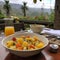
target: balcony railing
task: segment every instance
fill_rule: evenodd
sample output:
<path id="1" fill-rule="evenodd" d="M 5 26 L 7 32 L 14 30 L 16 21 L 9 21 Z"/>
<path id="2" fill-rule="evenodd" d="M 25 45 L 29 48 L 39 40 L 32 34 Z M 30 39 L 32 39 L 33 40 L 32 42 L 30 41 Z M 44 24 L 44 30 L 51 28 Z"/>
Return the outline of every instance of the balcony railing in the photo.
<path id="1" fill-rule="evenodd" d="M 49 22 L 36 20 L 19 20 L 19 23 L 13 23 L 14 26 L 16 31 L 19 31 L 21 29 L 25 29 L 25 24 L 41 24 L 46 26 L 49 27 L 53 26 L 55 24 L 53 22 Z M 5 25 L 5 23 L 3 22 L 4 23 L 0 23 L 0 28 L 3 29 L 4 29 Z M 2 21 L 6 21 L 3 19 L 1 19 L 0 21 L 3 20 Z"/>

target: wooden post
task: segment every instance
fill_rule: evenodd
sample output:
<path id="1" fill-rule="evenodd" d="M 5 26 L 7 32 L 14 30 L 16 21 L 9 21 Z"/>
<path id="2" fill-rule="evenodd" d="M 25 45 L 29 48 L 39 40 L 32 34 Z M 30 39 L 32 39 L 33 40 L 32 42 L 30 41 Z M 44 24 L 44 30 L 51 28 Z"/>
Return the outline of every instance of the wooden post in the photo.
<path id="1" fill-rule="evenodd" d="M 55 0 L 55 16 L 54 27 L 56 29 L 60 29 L 60 0 Z"/>

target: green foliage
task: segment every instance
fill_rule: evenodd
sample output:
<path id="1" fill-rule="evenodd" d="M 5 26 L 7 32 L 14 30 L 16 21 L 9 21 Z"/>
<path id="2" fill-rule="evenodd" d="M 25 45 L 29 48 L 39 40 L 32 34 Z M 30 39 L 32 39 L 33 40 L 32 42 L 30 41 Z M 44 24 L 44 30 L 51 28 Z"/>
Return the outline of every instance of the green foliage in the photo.
<path id="1" fill-rule="evenodd" d="M 55 14 L 53 10 L 50 14 L 44 13 L 46 14 L 41 14 L 38 19 L 39 20 L 45 21 L 54 22 L 54 16 Z"/>
<path id="2" fill-rule="evenodd" d="M 33 16 L 35 17 L 31 16 L 33 17 L 29 16 L 24 16 L 26 17 L 22 16 L 19 16 L 19 20 L 37 20 L 50 22 L 54 22 L 54 12 L 49 13 L 51 14 L 46 13 L 44 14 L 40 14 L 40 16 Z"/>
<path id="3" fill-rule="evenodd" d="M 45 19 L 44 15 L 40 15 L 38 19 L 39 20 L 44 20 Z"/>
<path id="4" fill-rule="evenodd" d="M 49 14 L 49 20 L 50 22 L 54 22 L 54 17 L 55 13 L 54 12 L 51 12 L 50 16 Z"/>
<path id="5" fill-rule="evenodd" d="M 0 19 L 1 19 L 5 17 L 1 10 L 0 11 Z"/>
<path id="6" fill-rule="evenodd" d="M 18 18 L 21 20 L 36 20 L 35 17 L 33 17 L 25 16 L 27 17 L 21 16 Z"/>

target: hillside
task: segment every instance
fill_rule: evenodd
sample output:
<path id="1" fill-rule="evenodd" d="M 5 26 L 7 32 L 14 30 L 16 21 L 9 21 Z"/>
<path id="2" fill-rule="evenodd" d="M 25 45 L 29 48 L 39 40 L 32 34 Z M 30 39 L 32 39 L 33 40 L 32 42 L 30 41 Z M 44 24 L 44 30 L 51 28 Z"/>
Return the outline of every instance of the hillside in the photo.
<path id="1" fill-rule="evenodd" d="M 34 8 L 28 7 L 28 10 L 26 11 L 28 16 L 39 16 L 41 12 L 47 13 L 51 13 L 50 9 L 43 9 L 43 12 L 41 8 Z M 20 4 L 14 4 L 10 3 L 11 9 L 11 15 L 23 16 L 23 14 L 21 8 L 22 5 Z M 1 9 L 4 14 L 5 12 L 3 8 L 4 2 L 0 1 L 0 9 Z"/>

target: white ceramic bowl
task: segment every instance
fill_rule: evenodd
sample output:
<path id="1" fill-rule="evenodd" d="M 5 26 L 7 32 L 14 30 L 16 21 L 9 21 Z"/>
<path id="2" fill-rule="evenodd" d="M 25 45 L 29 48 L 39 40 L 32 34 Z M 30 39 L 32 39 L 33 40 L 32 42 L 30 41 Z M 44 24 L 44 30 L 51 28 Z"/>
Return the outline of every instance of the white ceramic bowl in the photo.
<path id="1" fill-rule="evenodd" d="M 43 36 L 40 35 L 35 33 L 23 32 L 18 32 L 14 34 L 4 38 L 2 41 L 2 45 L 10 52 L 14 54 L 22 57 L 26 57 L 35 55 L 39 53 L 40 51 L 41 53 L 41 50 L 47 46 L 49 41 L 48 40 L 48 39 Z M 20 37 L 22 35 L 26 35 L 24 36 L 28 35 L 33 36 L 39 36 L 37 37 L 41 39 L 40 40 L 44 42 L 44 46 L 43 47 L 39 49 L 31 50 L 21 51 L 23 50 L 19 51 L 10 49 L 5 46 L 6 42 L 11 39 L 13 38 L 11 37 Z"/>
<path id="2" fill-rule="evenodd" d="M 31 30 L 36 33 L 40 33 L 43 29 L 44 28 L 46 27 L 43 25 L 31 24 L 33 25 L 30 25 Z"/>

